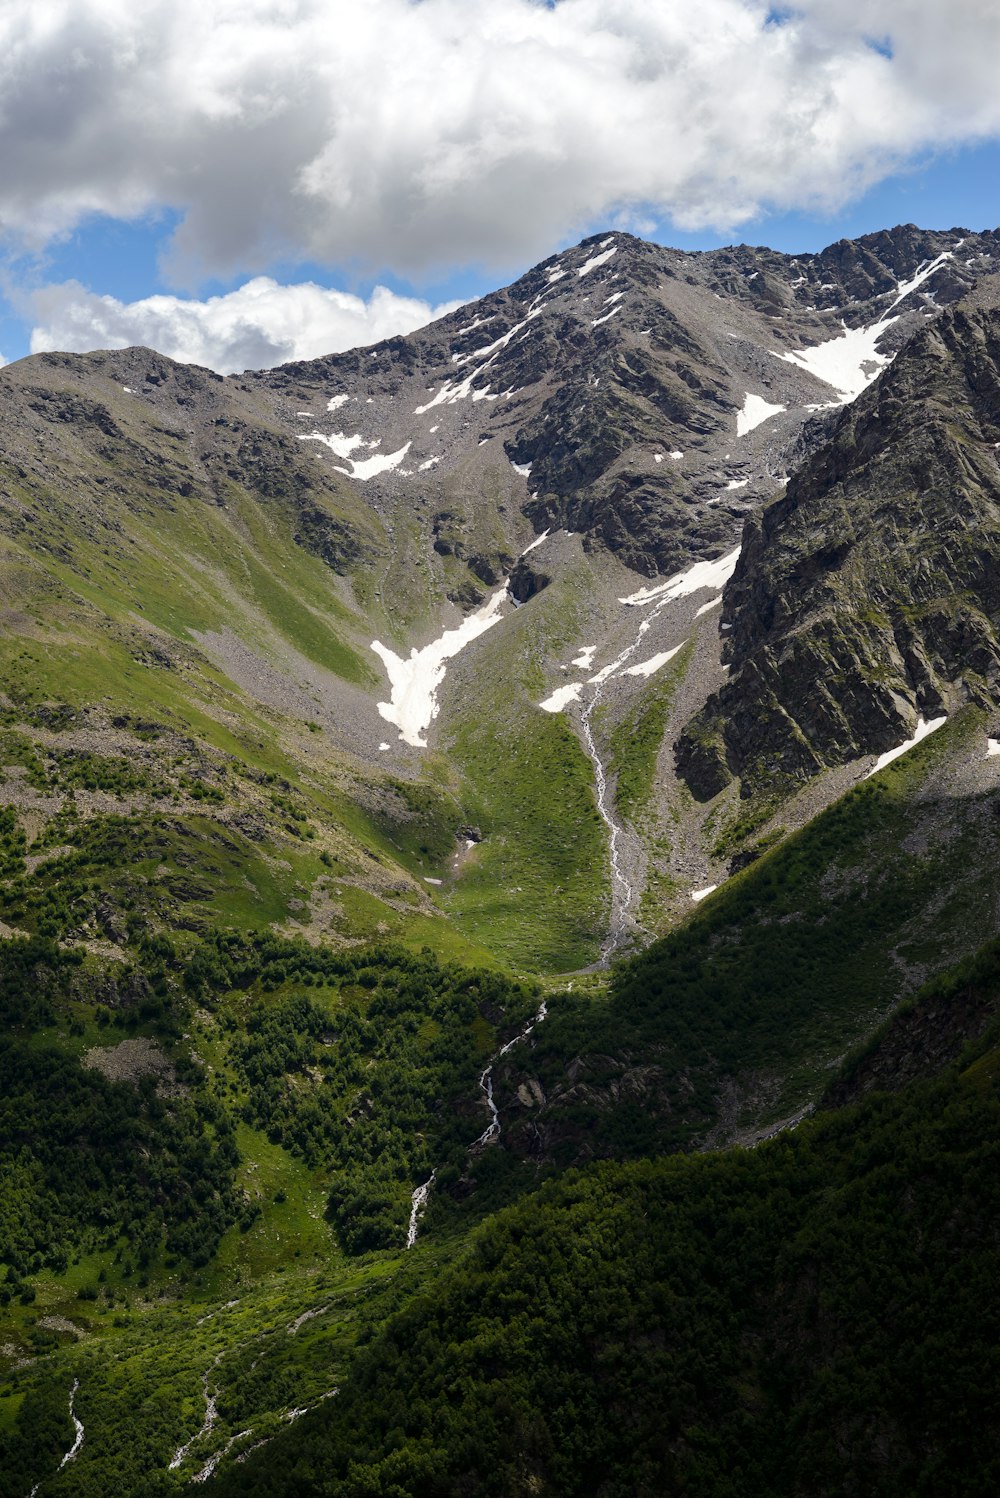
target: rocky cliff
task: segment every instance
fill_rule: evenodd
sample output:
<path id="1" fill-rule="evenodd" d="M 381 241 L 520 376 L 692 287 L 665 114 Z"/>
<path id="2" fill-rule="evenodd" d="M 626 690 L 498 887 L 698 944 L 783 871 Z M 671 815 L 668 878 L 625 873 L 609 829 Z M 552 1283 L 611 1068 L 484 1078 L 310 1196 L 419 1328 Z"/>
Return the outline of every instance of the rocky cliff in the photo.
<path id="1" fill-rule="evenodd" d="M 946 714 L 967 700 L 991 709 L 997 704 L 1000 671 L 1000 296 L 996 279 L 987 279 L 976 292 L 918 332 L 876 384 L 842 412 L 830 436 L 792 478 L 783 494 L 746 524 L 740 561 L 725 595 L 722 622 L 730 679 L 690 724 L 678 743 L 678 765 L 698 797 L 711 797 L 735 774 L 750 787 L 785 777 L 801 777 L 864 753 L 886 751 L 912 736 L 919 720 Z"/>

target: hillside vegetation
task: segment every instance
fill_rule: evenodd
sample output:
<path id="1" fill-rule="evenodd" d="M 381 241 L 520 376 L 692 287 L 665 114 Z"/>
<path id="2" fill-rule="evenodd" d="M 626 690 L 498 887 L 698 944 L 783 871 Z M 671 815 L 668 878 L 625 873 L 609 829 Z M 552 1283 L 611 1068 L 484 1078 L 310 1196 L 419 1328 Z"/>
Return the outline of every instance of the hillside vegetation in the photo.
<path id="1" fill-rule="evenodd" d="M 226 380 L 142 350 L 37 357 L 0 371 L 0 1498 L 162 1498 L 188 1491 L 290 1498 L 659 1498 L 981 1496 L 997 1487 L 1000 1050 L 1000 800 L 996 297 L 971 282 L 997 264 L 998 236 L 925 233 L 910 226 L 799 260 L 746 246 L 697 257 L 618 235 L 586 242 L 408 339 Z M 772 356 L 834 337 L 866 327 L 889 366 L 869 392 L 836 412 L 809 359 Z"/>
<path id="2" fill-rule="evenodd" d="M 995 1390 L 998 1127 L 995 1050 L 988 1061 L 822 1121 L 757 1150 L 576 1171 L 491 1221 L 438 1286 L 398 1315 L 358 1359 L 336 1401 L 209 1489 L 222 1495 L 561 1495 L 785 1495 L 981 1493 L 999 1478 Z"/>

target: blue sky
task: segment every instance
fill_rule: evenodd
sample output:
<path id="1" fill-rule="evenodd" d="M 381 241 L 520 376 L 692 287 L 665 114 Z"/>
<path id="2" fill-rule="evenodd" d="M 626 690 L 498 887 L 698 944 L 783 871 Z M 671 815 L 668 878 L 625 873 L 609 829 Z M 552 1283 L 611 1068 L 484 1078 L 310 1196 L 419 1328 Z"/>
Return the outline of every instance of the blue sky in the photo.
<path id="1" fill-rule="evenodd" d="M 140 8 L 109 0 L 6 0 L 0 15 L 0 355 L 10 360 L 42 347 L 86 348 L 141 340 L 222 369 L 318 354 L 412 328 L 450 303 L 483 293 L 587 233 L 619 225 L 689 250 L 747 241 L 797 253 L 906 221 L 930 228 L 998 228 L 1000 213 L 1000 8 L 973 1 L 805 0 L 776 12 L 750 0 L 499 0 L 369 0 L 360 8 L 329 0 L 149 0 Z"/>

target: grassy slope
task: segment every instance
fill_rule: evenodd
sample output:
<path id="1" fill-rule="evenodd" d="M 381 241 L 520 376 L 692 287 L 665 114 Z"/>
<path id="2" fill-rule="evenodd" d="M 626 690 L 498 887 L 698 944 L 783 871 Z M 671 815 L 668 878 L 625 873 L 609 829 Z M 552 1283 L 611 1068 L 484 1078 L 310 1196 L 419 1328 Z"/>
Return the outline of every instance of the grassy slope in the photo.
<path id="1" fill-rule="evenodd" d="M 154 477 L 188 475 L 195 492 L 162 491 L 143 470 L 126 489 L 87 431 L 68 424 L 44 450 L 41 480 L 14 479 L 11 497 L 31 519 L 0 542 L 0 572 L 14 627 L 0 638 L 0 680 L 14 710 L 7 722 L 30 735 L 39 706 L 77 709 L 76 729 L 126 717 L 193 741 L 195 759 L 220 757 L 291 786 L 302 832 L 338 862 L 336 899 L 314 859 L 287 879 L 289 817 L 231 777 L 230 813 L 245 803 L 269 818 L 268 838 L 257 849 L 241 842 L 238 861 L 254 885 L 271 884 L 272 896 L 245 917 L 311 925 L 298 908 L 321 904 L 332 939 L 389 935 L 527 969 L 557 971 L 584 965 L 598 954 L 607 897 L 603 838 L 593 805 L 591 767 L 564 722 L 539 714 L 532 704 L 542 641 L 564 629 L 555 588 L 512 622 L 516 659 L 508 662 L 489 640 L 479 643 L 483 671 L 455 719 L 450 763 L 427 757 L 415 788 L 336 749 L 317 719 L 332 700 L 342 717 L 356 712 L 356 689 L 377 697 L 384 680 L 368 646 L 374 632 L 403 644 L 415 622 L 437 617 L 447 570 L 420 562 L 430 547 L 421 516 L 401 517 L 392 537 L 347 485 L 308 495 L 359 535 L 365 552 L 349 583 L 300 542 L 298 474 L 262 495 L 225 478 L 209 502 L 190 452 L 148 413 L 139 415 L 114 386 L 104 394 L 112 414 L 155 460 Z M 224 639 L 232 638 L 293 691 L 281 712 L 251 699 L 226 675 Z M 488 494 L 462 522 L 466 547 L 501 552 L 505 541 Z M 458 826 L 479 823 L 490 839 L 453 887 L 448 877 Z M 205 878 L 222 884 L 221 914 L 241 905 L 241 891 L 206 849 Z M 231 826 L 233 817 L 210 809 L 210 816 Z M 426 879 L 446 879 L 440 895 Z"/>
<path id="2" fill-rule="evenodd" d="M 195 502 L 158 520 L 155 530 L 134 524 L 127 570 L 97 547 L 89 553 L 78 535 L 73 563 L 8 546 L 0 561 L 8 598 L 20 605 L 15 629 L 0 636 L 0 679 L 7 694 L 7 799 L 25 803 L 17 766 L 28 756 L 40 757 L 47 772 L 35 788 L 47 798 L 36 812 L 22 804 L 22 820 L 35 840 L 66 805 L 67 791 L 52 763 L 52 726 L 71 751 L 103 733 L 105 766 L 140 755 L 164 795 L 116 795 L 113 773 L 99 807 L 147 820 L 164 812 L 187 834 L 185 866 L 212 888 L 216 916 L 243 925 L 293 920 L 325 886 L 329 936 L 401 935 L 419 945 L 433 935 L 457 955 L 486 955 L 456 933 L 446 933 L 419 882 L 418 860 L 406 856 L 406 844 L 431 838 L 439 864 L 460 814 L 452 798 L 432 785 L 408 804 L 385 772 L 356 766 L 304 723 L 253 703 L 190 642 L 192 634 L 234 628 L 265 661 L 291 651 L 352 683 L 371 685 L 375 673 L 350 642 L 364 625 L 341 604 L 326 565 L 292 542 L 287 524 L 243 495 L 238 516 Z M 85 789 L 76 802 L 83 822 L 97 813 L 98 803 Z M 252 840 L 232 829 L 243 813 L 258 821 Z M 211 786 L 216 799 L 194 803 L 190 792 Z M 334 859 L 335 886 L 319 858 Z M 174 868 L 171 850 L 161 848 L 160 864 Z"/>
<path id="3" fill-rule="evenodd" d="M 556 1158 L 572 1158 L 579 1147 L 637 1152 L 737 1134 L 786 1117 L 817 1098 L 844 1054 L 926 976 L 952 965 L 996 931 L 994 790 L 953 797 L 942 789 L 966 758 L 985 755 L 981 717 L 971 709 L 872 780 L 864 781 L 798 833 L 722 886 L 684 925 L 620 968 L 613 977 L 610 1000 L 569 993 L 555 997 L 531 1062 L 548 1100 L 540 1111 L 524 1115 L 524 1149 L 540 1125 Z M 508 1088 L 523 1079 L 512 1065 Z"/>
<path id="4" fill-rule="evenodd" d="M 461 775 L 465 802 L 486 836 L 449 895 L 446 906 L 458 926 L 471 937 L 491 946 L 514 969 L 553 972 L 572 970 L 594 961 L 599 953 L 609 896 L 605 834 L 594 799 L 592 766 L 563 715 L 543 712 L 536 706 L 544 694 L 541 665 L 547 654 L 575 640 L 574 596 L 586 579 L 572 576 L 552 585 L 507 621 L 503 635 L 486 635 L 478 644 L 475 673 L 465 674 L 449 699 L 443 719 L 447 753 Z"/>

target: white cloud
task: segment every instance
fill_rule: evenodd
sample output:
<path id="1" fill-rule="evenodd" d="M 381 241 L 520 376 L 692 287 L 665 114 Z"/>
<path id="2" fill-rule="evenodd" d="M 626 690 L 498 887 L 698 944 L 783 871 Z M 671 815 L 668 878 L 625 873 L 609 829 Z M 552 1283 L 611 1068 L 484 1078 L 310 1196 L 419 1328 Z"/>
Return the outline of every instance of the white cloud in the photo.
<path id="1" fill-rule="evenodd" d="M 74 282 L 48 286 L 34 294 L 33 306 L 40 323 L 31 334 L 32 353 L 55 349 L 78 351 L 143 344 L 181 361 L 205 365 L 222 373 L 269 366 L 295 359 L 310 359 L 411 331 L 452 310 L 457 303 L 434 307 L 418 299 L 400 296 L 379 285 L 368 300 L 310 283 L 284 286 L 267 277 L 257 277 L 231 293 L 201 301 L 160 295 L 129 303 L 93 293 Z"/>
<path id="2" fill-rule="evenodd" d="M 978 0 L 797 0 L 784 24 L 768 23 L 768 7 L 753 0 L 468 0 L 142 0 L 5 0 L 0 10 L 0 232 L 37 244 L 95 212 L 128 217 L 166 206 L 182 215 L 170 262 L 180 279 L 263 269 L 281 256 L 415 273 L 456 263 L 523 264 L 581 226 L 603 219 L 637 223 L 652 210 L 683 226 L 733 228 L 762 208 L 833 208 L 917 152 L 1000 133 L 1000 6 Z"/>

